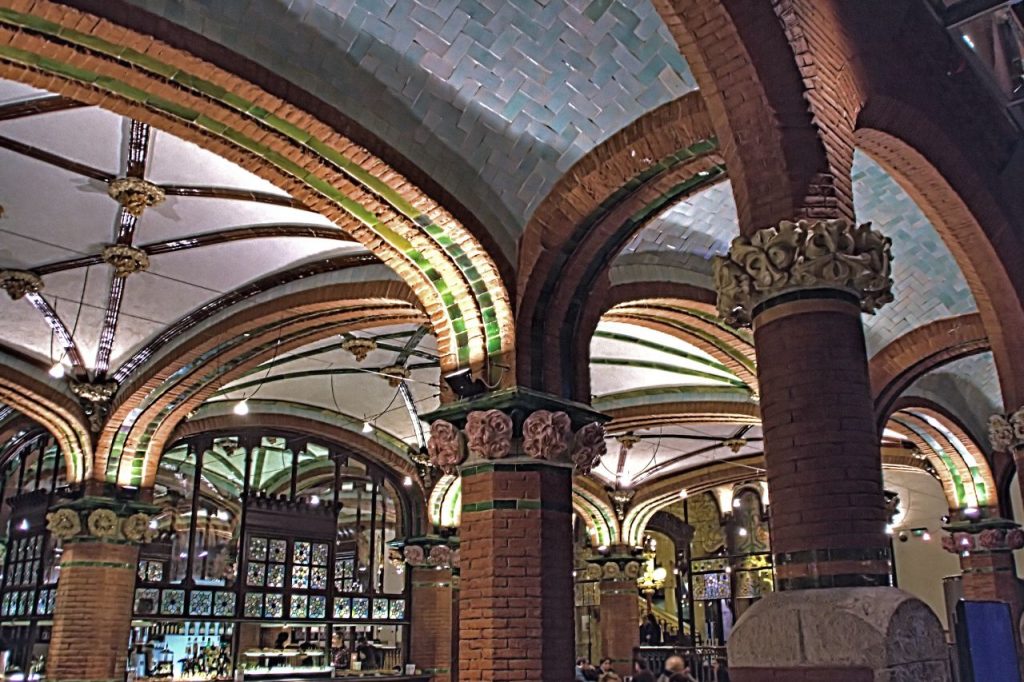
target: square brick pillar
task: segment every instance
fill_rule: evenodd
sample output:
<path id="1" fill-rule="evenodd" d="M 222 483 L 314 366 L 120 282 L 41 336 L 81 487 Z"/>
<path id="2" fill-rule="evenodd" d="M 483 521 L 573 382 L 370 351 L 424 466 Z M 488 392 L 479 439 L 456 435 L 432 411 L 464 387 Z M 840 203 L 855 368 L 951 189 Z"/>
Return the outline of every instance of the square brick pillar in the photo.
<path id="1" fill-rule="evenodd" d="M 451 567 L 439 567 L 424 565 L 416 566 L 410 565 L 411 599 L 410 609 L 411 613 L 410 661 L 426 674 L 432 675 L 433 682 L 452 682 L 456 679 L 452 657 L 456 637 L 454 612 L 457 607 L 455 599 L 457 592 L 454 588 L 454 577 Z"/>
<path id="2" fill-rule="evenodd" d="M 462 477 L 462 514 L 460 532 L 459 677 L 460 681 L 534 680 L 546 682 L 571 682 L 574 675 L 574 617 L 572 513 L 572 478 L 574 470 L 589 471 L 606 451 L 601 416 L 585 407 L 519 388 L 492 393 L 460 404 L 449 405 L 426 417 L 431 422 L 430 461 L 447 473 L 460 472 Z"/>
<path id="3" fill-rule="evenodd" d="M 463 513 L 461 522 L 460 675 L 461 680 L 571 680 L 574 660 L 573 551 L 571 524 L 571 468 L 541 462 L 483 464 L 462 468 Z"/>
<path id="4" fill-rule="evenodd" d="M 47 680 L 73 680 L 77 682 L 123 681 L 125 677 L 137 565 L 139 550 L 137 545 L 86 541 L 65 544 L 61 562 L 61 574 L 57 589 L 52 631 L 46 670 Z"/>
<path id="5" fill-rule="evenodd" d="M 600 595 L 600 632 L 602 657 L 611 658 L 614 669 L 622 676 L 631 675 L 635 647 L 639 646 L 640 609 L 639 605 L 640 597 L 636 579 L 640 571 L 639 563 L 634 560 L 605 565 L 605 569 L 599 585 Z M 606 569 L 610 565 L 614 566 L 613 570 Z"/>

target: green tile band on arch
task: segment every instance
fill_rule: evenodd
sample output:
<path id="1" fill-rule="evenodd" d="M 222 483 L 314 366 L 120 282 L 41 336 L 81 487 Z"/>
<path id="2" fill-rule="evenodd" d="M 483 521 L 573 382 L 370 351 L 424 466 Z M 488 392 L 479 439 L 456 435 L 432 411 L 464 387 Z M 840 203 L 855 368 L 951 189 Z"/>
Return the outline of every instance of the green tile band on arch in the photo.
<path id="1" fill-rule="evenodd" d="M 60 562 L 63 568 L 77 567 L 109 568 L 111 569 L 136 571 L 136 567 L 134 564 L 125 562 L 93 561 L 89 560 L 72 560 Z"/>
<path id="2" fill-rule="evenodd" d="M 550 511 L 564 513 L 572 513 L 572 505 L 550 501 L 528 499 L 498 499 L 472 503 L 464 503 L 462 509 L 463 514 L 475 513 L 488 511 L 533 510 Z"/>
<path id="3" fill-rule="evenodd" d="M 462 248 L 444 230 L 385 183 L 309 133 L 234 93 L 147 55 L 59 25 L 44 19 L 0 7 L 0 23 L 40 33 L 140 68 L 250 117 L 321 157 L 407 218 L 444 252 L 460 273 L 471 296 L 476 299 L 483 329 L 485 353 L 489 354 L 502 351 L 501 332 L 491 292 L 487 288 L 482 275 Z M 16 48 L 2 47 L 0 56 L 103 89 L 202 128 L 212 134 L 230 141 L 258 155 L 340 205 L 346 211 L 372 229 L 415 264 L 430 280 L 449 315 L 457 339 L 456 354 L 461 366 L 469 360 L 468 336 L 460 307 L 440 274 L 410 242 L 379 221 L 375 214 L 296 164 L 243 134 L 186 107 L 154 96 L 115 80 Z M 457 323 L 462 320 L 461 332 Z"/>

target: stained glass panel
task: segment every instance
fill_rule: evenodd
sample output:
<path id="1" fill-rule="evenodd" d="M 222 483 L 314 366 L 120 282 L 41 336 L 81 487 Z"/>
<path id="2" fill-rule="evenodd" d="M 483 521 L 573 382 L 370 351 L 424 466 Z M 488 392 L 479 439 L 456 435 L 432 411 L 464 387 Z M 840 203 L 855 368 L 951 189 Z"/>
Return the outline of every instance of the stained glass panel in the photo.
<path id="1" fill-rule="evenodd" d="M 248 558 L 253 561 L 265 561 L 267 558 L 267 538 L 252 537 L 249 541 Z"/>
<path id="2" fill-rule="evenodd" d="M 310 576 L 310 589 L 323 590 L 327 588 L 327 571 L 326 567 L 315 567 L 311 569 Z"/>
<path id="3" fill-rule="evenodd" d="M 159 600 L 159 589 L 135 589 L 135 594 L 134 613 L 143 615 L 154 614 L 157 612 L 157 607 Z"/>
<path id="4" fill-rule="evenodd" d="M 333 615 L 335 619 L 347 619 L 351 617 L 351 599 L 347 597 L 334 598 L 334 613 Z"/>
<path id="5" fill-rule="evenodd" d="M 284 540 L 271 540 L 269 546 L 269 561 L 285 563 L 287 552 L 287 542 Z"/>
<path id="6" fill-rule="evenodd" d="M 293 588 L 302 589 L 308 589 L 309 583 L 309 566 L 294 566 L 292 569 L 292 578 L 291 583 Z"/>
<path id="7" fill-rule="evenodd" d="M 387 599 L 373 599 L 373 619 L 387 619 L 389 611 L 389 604 Z"/>
<path id="8" fill-rule="evenodd" d="M 329 550 L 329 545 L 322 543 L 317 543 L 313 545 L 312 556 L 312 564 L 319 566 L 326 566 L 328 562 Z"/>
<path id="9" fill-rule="evenodd" d="M 266 594 L 266 603 L 265 614 L 267 617 L 278 618 L 283 617 L 284 612 L 283 605 L 283 596 L 279 594 Z"/>
<path id="10" fill-rule="evenodd" d="M 294 563 L 299 564 L 309 564 L 310 562 L 311 547 L 309 542 L 295 542 L 294 547 Z"/>
<path id="11" fill-rule="evenodd" d="M 256 593 L 250 593 L 245 595 L 244 614 L 247 617 L 261 617 L 263 614 L 263 595 Z"/>
<path id="12" fill-rule="evenodd" d="M 352 598 L 352 618 L 363 619 L 368 618 L 369 612 L 369 599 L 365 598 Z"/>
<path id="13" fill-rule="evenodd" d="M 214 615 L 219 616 L 233 616 L 235 611 L 236 595 L 231 592 L 219 592 L 215 595 L 214 608 Z"/>
<path id="14" fill-rule="evenodd" d="M 189 615 L 206 616 L 212 614 L 212 604 L 213 596 L 211 591 L 203 590 L 193 590 L 190 595 L 189 610 Z"/>
<path id="15" fill-rule="evenodd" d="M 323 619 L 326 615 L 326 597 L 322 596 L 311 596 L 309 599 L 308 618 Z"/>
<path id="16" fill-rule="evenodd" d="M 272 564 L 268 566 L 267 573 L 267 586 L 280 588 L 284 586 L 285 570 L 284 564 Z"/>
<path id="17" fill-rule="evenodd" d="M 399 599 L 394 599 L 390 601 L 390 611 L 389 615 L 390 619 L 397 620 L 405 619 L 405 600 Z"/>
<path id="18" fill-rule="evenodd" d="M 290 609 L 290 618 L 307 618 L 307 604 L 308 598 L 304 595 L 292 595 Z"/>
<path id="19" fill-rule="evenodd" d="M 252 586 L 263 586 L 265 583 L 265 572 L 266 568 L 264 564 L 258 563 L 249 563 L 247 571 L 247 585 Z"/>
<path id="20" fill-rule="evenodd" d="M 724 573 L 716 573 L 698 574 L 693 576 L 694 592 L 694 598 L 700 600 L 711 600 L 729 598 L 731 593 L 730 578 L 729 574 Z"/>
<path id="21" fill-rule="evenodd" d="M 166 589 L 162 591 L 161 604 L 161 613 L 165 615 L 182 615 L 184 611 L 184 590 L 178 589 Z"/>

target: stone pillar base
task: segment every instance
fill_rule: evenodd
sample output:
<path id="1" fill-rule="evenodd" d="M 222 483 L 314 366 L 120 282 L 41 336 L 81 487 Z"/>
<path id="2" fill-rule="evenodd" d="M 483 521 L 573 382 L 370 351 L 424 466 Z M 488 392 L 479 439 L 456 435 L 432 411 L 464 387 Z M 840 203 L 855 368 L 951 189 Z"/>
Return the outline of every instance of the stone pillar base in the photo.
<path id="1" fill-rule="evenodd" d="M 728 643 L 730 673 L 733 682 L 913 682 L 950 682 L 947 648 L 942 628 L 937 618 L 923 602 L 898 589 L 886 587 L 859 587 L 791 591 L 768 595 L 749 609 L 736 624 Z"/>

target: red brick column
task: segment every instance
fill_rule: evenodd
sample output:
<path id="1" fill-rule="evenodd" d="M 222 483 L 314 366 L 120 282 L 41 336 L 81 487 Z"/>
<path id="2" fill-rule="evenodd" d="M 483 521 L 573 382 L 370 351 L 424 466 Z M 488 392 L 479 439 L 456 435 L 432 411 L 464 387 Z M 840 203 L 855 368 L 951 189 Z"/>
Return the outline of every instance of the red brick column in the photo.
<path id="1" fill-rule="evenodd" d="M 603 577 L 600 583 L 600 632 L 602 657 L 610 658 L 616 671 L 621 675 L 630 675 L 634 650 L 639 644 L 639 622 L 640 618 L 639 595 L 635 576 L 631 578 L 617 570 L 612 577 Z"/>
<path id="2" fill-rule="evenodd" d="M 715 261 L 719 313 L 732 325 L 753 325 L 768 486 L 771 495 L 770 520 L 778 592 L 768 595 L 745 611 L 736 623 L 727 645 L 734 682 L 848 682 L 889 678 L 920 682 L 944 682 L 949 679 L 945 641 L 936 616 L 919 600 L 890 587 L 890 567 L 879 441 L 875 420 L 861 314 L 873 311 L 891 299 L 889 240 L 866 226 L 854 226 L 843 220 L 787 222 L 734 240 L 728 256 Z"/>
<path id="3" fill-rule="evenodd" d="M 572 476 L 575 469 L 587 473 L 605 452 L 604 433 L 596 414 L 585 407 L 523 389 L 510 389 L 444 408 L 427 417 L 431 420 L 430 463 L 449 473 L 457 471 L 462 475 L 462 514 L 460 531 L 459 674 L 460 681 L 534 680 L 546 682 L 569 682 L 573 679 L 574 617 L 572 511 Z"/>
<path id="4" fill-rule="evenodd" d="M 450 682 L 454 681 L 452 654 L 455 636 L 453 615 L 456 608 L 452 569 L 448 567 L 420 566 L 410 566 L 411 596 L 410 661 L 425 673 L 433 675 L 434 682 Z"/>
<path id="5" fill-rule="evenodd" d="M 47 680 L 104 681 L 124 681 L 126 674 L 126 662 L 139 547 L 131 544 L 114 544 L 92 541 L 65 544 L 62 558 L 46 672 Z"/>
<path id="6" fill-rule="evenodd" d="M 853 297 L 837 292 L 830 298 L 777 298 L 755 318 L 754 329 L 766 454 L 767 481 L 771 495 L 771 531 L 779 589 L 889 585 L 888 541 L 878 433 L 875 425 L 860 307 Z"/>
<path id="7" fill-rule="evenodd" d="M 460 654 L 460 680 L 548 680 L 555 682 L 572 680 L 574 646 L 573 589 L 573 548 L 571 534 L 571 468 L 531 462 L 482 464 L 463 468 L 461 539 Z"/>

